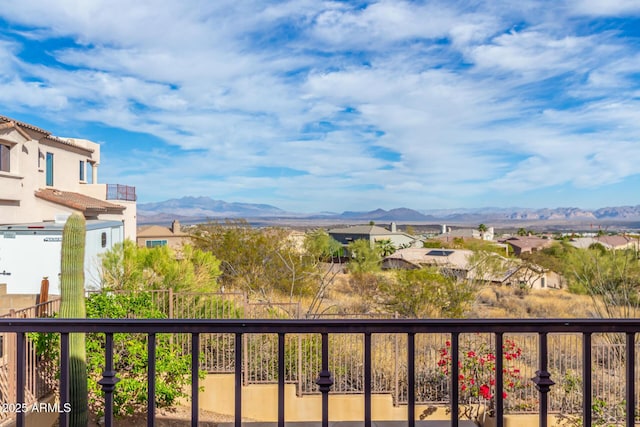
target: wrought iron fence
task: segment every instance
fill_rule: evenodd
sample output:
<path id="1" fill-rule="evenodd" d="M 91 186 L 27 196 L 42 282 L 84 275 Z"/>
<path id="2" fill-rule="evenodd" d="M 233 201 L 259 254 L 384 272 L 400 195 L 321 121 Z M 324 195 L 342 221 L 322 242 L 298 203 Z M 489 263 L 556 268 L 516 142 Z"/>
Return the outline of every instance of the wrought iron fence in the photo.
<path id="1" fill-rule="evenodd" d="M 512 369 L 518 369 L 531 391 L 527 403 L 539 414 L 540 426 L 545 427 L 556 388 L 562 393 L 570 391 L 562 376 L 571 373 L 576 379 L 570 383 L 579 393 L 579 401 L 567 404 L 576 406 L 585 425 L 592 425 L 595 414 L 593 408 L 605 400 L 616 403 L 611 416 L 630 427 L 635 425 L 638 399 L 636 394 L 637 334 L 640 330 L 640 320 L 622 319 L 584 319 L 380 320 L 296 320 L 242 319 L 238 320 L 130 319 L 4 319 L 0 320 L 0 332 L 16 336 L 15 356 L 17 361 L 15 374 L 16 402 L 28 401 L 26 366 L 30 363 L 25 353 L 28 332 L 60 333 L 60 403 L 68 403 L 68 349 L 69 333 L 80 332 L 105 334 L 105 364 L 103 383 L 105 395 L 105 425 L 112 425 L 112 399 L 116 373 L 112 372 L 113 333 L 156 335 L 161 334 L 189 334 L 192 366 L 199 366 L 201 336 L 225 334 L 233 337 L 235 425 L 241 427 L 244 365 L 255 354 L 278 354 L 275 360 L 259 357 L 261 381 L 275 381 L 278 385 L 278 425 L 284 426 L 284 387 L 289 375 L 299 369 L 299 360 L 313 372 L 314 382 L 322 396 L 322 426 L 328 427 L 329 392 L 361 392 L 364 396 L 363 418 L 366 427 L 371 427 L 371 396 L 375 391 L 376 373 L 387 360 L 379 361 L 374 354 L 374 336 L 399 337 L 385 343 L 402 348 L 398 381 L 406 383 L 407 424 L 415 426 L 423 368 L 431 369 L 429 359 L 450 357 L 450 362 L 435 365 L 447 368 L 436 389 L 448 390 L 446 404 L 452 415 L 451 425 L 455 426 L 463 405 L 465 364 L 475 356 L 474 348 L 483 354 L 504 355 L 492 359 L 494 370 L 487 373 L 491 379 L 488 388 L 497 425 L 502 427 L 504 410 L 511 406 L 513 397 L 504 393 L 511 389 Z M 154 418 L 155 346 L 149 339 L 148 365 L 149 375 L 148 417 Z M 192 425 L 198 425 L 198 369 L 192 369 Z M 621 378 L 618 382 L 601 389 L 598 371 Z M 258 337 L 253 350 L 244 349 L 245 337 Z M 562 353 L 567 340 L 576 344 L 579 350 Z M 566 366 L 558 363 L 559 377 L 554 372 L 553 359 L 568 361 Z M 17 426 L 24 426 L 24 414 L 17 414 Z M 340 370 L 346 367 L 353 373 L 346 378 Z M 62 426 L 67 424 L 67 414 L 60 414 Z M 531 341 L 531 352 L 521 344 Z M 357 355 L 347 361 L 347 354 Z M 276 337 L 275 346 L 271 339 L 264 337 Z"/>

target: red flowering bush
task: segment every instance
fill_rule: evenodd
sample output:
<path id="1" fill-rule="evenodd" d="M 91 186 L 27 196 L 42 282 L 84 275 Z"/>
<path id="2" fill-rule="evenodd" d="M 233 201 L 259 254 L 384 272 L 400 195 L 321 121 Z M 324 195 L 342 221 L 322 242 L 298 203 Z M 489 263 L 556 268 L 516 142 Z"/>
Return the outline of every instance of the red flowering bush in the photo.
<path id="1" fill-rule="evenodd" d="M 477 335 L 475 339 L 468 339 L 460 343 L 460 352 L 458 364 L 458 379 L 460 410 L 460 416 L 472 420 L 478 425 L 482 425 L 487 416 L 493 416 L 495 411 L 495 385 L 496 357 L 492 348 Z M 522 376 L 515 362 L 522 356 L 522 350 L 513 340 L 505 339 L 502 347 L 503 353 L 503 398 L 507 398 L 508 393 L 523 387 Z M 452 362 L 451 349 L 451 343 L 447 341 L 444 348 L 439 350 L 440 358 L 437 363 L 443 375 L 449 376 Z"/>

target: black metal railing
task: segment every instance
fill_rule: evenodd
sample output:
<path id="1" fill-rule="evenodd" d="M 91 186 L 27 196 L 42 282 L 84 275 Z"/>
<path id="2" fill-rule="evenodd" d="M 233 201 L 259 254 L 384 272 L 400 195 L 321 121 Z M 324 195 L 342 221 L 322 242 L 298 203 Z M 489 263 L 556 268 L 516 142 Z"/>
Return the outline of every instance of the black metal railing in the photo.
<path id="1" fill-rule="evenodd" d="M 105 395 L 105 426 L 113 426 L 113 394 L 118 382 L 113 363 L 113 335 L 117 333 L 146 334 L 148 338 L 148 426 L 155 426 L 155 334 L 173 334 L 186 333 L 191 335 L 192 374 L 191 395 L 192 411 L 190 424 L 197 427 L 199 415 L 198 392 L 199 388 L 198 365 L 200 358 L 200 335 L 212 333 L 232 334 L 235 338 L 235 427 L 242 427 L 242 378 L 243 336 L 247 334 L 275 334 L 278 338 L 278 427 L 285 427 L 285 357 L 284 352 L 285 336 L 289 334 L 318 334 L 321 338 L 321 366 L 316 383 L 322 395 L 322 427 L 329 427 L 329 396 L 333 383 L 333 376 L 329 369 L 329 336 L 335 334 L 361 334 L 364 338 L 364 403 L 363 418 L 365 427 L 372 426 L 372 387 L 371 334 L 401 334 L 406 336 L 408 397 L 407 426 L 414 427 L 416 421 L 415 398 L 416 334 L 447 334 L 451 341 L 450 404 L 451 426 L 457 427 L 460 410 L 458 385 L 461 335 L 479 333 L 492 335 L 495 354 L 500 354 L 506 334 L 522 333 L 537 334 L 538 340 L 537 374 L 531 379 L 539 392 L 538 407 L 540 427 L 547 427 L 548 405 L 548 393 L 555 383 L 548 370 L 548 339 L 551 334 L 576 333 L 582 335 L 582 421 L 585 426 L 592 425 L 592 336 L 596 334 L 616 334 L 623 336 L 623 357 L 625 362 L 624 421 L 627 427 L 635 426 L 637 408 L 635 396 L 636 335 L 640 330 L 640 319 L 534 319 L 422 320 L 341 319 L 323 320 L 194 320 L 166 319 L 160 320 L 110 319 L 0 319 L 0 332 L 16 333 L 16 398 L 18 403 L 25 401 L 25 349 L 28 332 L 59 333 L 61 337 L 60 388 L 60 405 L 69 402 L 69 376 L 68 355 L 69 333 L 78 332 L 105 334 L 105 365 L 102 379 L 98 381 Z M 495 417 L 497 427 L 503 427 L 504 390 L 503 357 L 497 357 L 495 363 Z M 16 426 L 25 426 L 25 413 L 17 413 Z M 60 413 L 60 426 L 68 426 L 68 414 Z"/>
<path id="2" fill-rule="evenodd" d="M 136 201 L 136 191 L 135 187 L 117 184 L 106 184 L 107 189 L 106 200 Z"/>

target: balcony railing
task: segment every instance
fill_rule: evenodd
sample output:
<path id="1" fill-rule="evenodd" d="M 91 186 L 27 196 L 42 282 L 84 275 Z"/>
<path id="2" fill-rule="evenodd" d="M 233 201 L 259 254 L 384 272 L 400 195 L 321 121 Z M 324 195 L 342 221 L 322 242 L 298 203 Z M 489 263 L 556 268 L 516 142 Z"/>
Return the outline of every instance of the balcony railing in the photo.
<path id="1" fill-rule="evenodd" d="M 540 427 L 547 426 L 549 391 L 560 378 L 552 378 L 549 371 L 550 339 L 559 334 L 578 334 L 581 338 L 581 355 L 582 421 L 584 426 L 592 426 L 592 407 L 597 396 L 592 383 L 593 370 L 598 362 L 594 356 L 592 338 L 603 334 L 621 337 L 619 359 L 624 366 L 624 414 L 622 418 L 627 426 L 634 426 L 637 412 L 636 400 L 636 335 L 640 329 L 640 320 L 631 319 L 599 320 L 590 319 L 408 320 L 353 319 L 311 320 L 194 320 L 172 319 L 153 320 L 131 319 L 0 319 L 0 332 L 13 333 L 16 338 L 15 356 L 17 361 L 15 378 L 17 403 L 24 402 L 27 332 L 59 333 L 61 346 L 59 396 L 61 406 L 69 401 L 69 377 L 68 354 L 69 334 L 75 332 L 100 333 L 105 335 L 105 363 L 103 377 L 99 382 L 105 394 L 105 426 L 113 426 L 113 393 L 118 384 L 113 363 L 114 333 L 146 334 L 148 338 L 148 425 L 154 426 L 155 403 L 155 334 L 189 334 L 192 365 L 191 385 L 192 425 L 198 425 L 199 412 L 198 393 L 199 388 L 198 369 L 200 365 L 200 337 L 209 334 L 229 334 L 234 337 L 235 413 L 235 426 L 240 427 L 242 422 L 243 364 L 243 337 L 255 334 L 273 335 L 277 337 L 278 427 L 285 427 L 285 339 L 287 335 L 314 334 L 319 336 L 321 345 L 320 366 L 315 381 L 322 396 L 322 410 L 321 425 L 327 427 L 329 423 L 329 395 L 335 382 L 329 364 L 330 336 L 353 334 L 362 336 L 364 343 L 362 366 L 364 403 L 363 418 L 365 427 L 372 427 L 372 395 L 373 389 L 372 336 L 379 334 L 398 334 L 405 337 L 406 353 L 407 409 L 407 426 L 414 427 L 416 422 L 416 404 L 417 336 L 439 334 L 447 335 L 451 358 L 449 382 L 451 425 L 457 427 L 461 409 L 459 384 L 461 355 L 461 337 L 470 334 L 490 334 L 494 354 L 501 354 L 507 337 L 516 334 L 534 334 L 537 338 L 537 369 L 532 380 L 538 392 L 537 401 Z M 505 360 L 498 356 L 495 361 L 495 417 L 497 426 L 503 427 L 505 379 Z M 25 413 L 17 413 L 16 426 L 25 426 Z M 68 425 L 68 414 L 60 413 L 60 426 Z"/>
<path id="2" fill-rule="evenodd" d="M 136 192 L 135 187 L 117 184 L 106 184 L 107 189 L 106 200 L 136 201 Z"/>

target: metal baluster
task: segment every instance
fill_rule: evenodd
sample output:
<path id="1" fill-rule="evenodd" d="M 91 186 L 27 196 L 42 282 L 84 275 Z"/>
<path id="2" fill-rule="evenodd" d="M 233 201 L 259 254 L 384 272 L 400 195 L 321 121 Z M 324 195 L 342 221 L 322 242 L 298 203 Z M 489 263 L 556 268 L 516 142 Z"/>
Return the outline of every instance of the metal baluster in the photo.
<path id="1" fill-rule="evenodd" d="M 627 332 L 626 335 L 626 423 L 627 427 L 634 427 L 635 423 L 635 343 L 635 333 L 631 332 Z"/>
<path id="2" fill-rule="evenodd" d="M 17 367 L 16 372 L 16 404 L 20 405 L 25 405 L 25 372 L 26 374 L 25 365 L 26 362 L 25 357 L 25 347 L 26 339 L 24 332 L 18 332 L 16 335 L 16 363 Z M 25 413 L 24 408 L 20 406 L 16 414 L 16 427 L 25 427 Z"/>
<path id="3" fill-rule="evenodd" d="M 458 383 L 459 377 L 459 333 L 451 333 L 451 358 L 452 362 L 451 367 L 451 379 L 450 383 L 451 391 L 451 423 L 452 427 L 458 427 L 459 423 L 459 387 Z"/>
<path id="4" fill-rule="evenodd" d="M 234 417 L 235 423 L 235 427 L 241 427 L 242 423 L 242 361 L 243 333 L 235 333 L 235 367 L 234 365 L 235 372 L 235 412 Z"/>
<path id="5" fill-rule="evenodd" d="M 104 415 L 105 419 L 105 427 L 113 427 L 113 393 L 115 386 L 119 381 L 115 373 L 113 363 L 113 333 L 105 333 L 105 369 L 103 372 L 103 378 L 97 382 L 102 386 L 102 390 L 105 394 L 105 411 Z"/>
<path id="6" fill-rule="evenodd" d="M 278 333 L 278 427 L 285 427 L 285 333 Z"/>
<path id="7" fill-rule="evenodd" d="M 147 412 L 147 427 L 153 427 L 155 424 L 155 393 L 156 357 L 155 359 L 156 351 L 156 337 L 155 333 L 148 333 L 148 352 L 147 359 L 148 366 L 147 379 L 148 383 Z"/>
<path id="8" fill-rule="evenodd" d="M 191 340 L 191 368 L 192 372 L 191 383 L 191 427 L 197 427 L 199 420 L 199 384 L 200 354 L 200 335 L 197 333 L 192 333 Z"/>
<path id="9" fill-rule="evenodd" d="M 583 333 L 583 425 L 587 426 L 591 426 L 592 422 L 592 362 L 591 333 Z"/>
<path id="10" fill-rule="evenodd" d="M 504 361 L 503 338 L 503 333 L 500 332 L 495 333 L 496 363 L 496 409 L 495 414 L 497 427 L 503 427 L 504 401 L 503 395 L 504 389 Z"/>
<path id="11" fill-rule="evenodd" d="M 371 357 L 371 333 L 365 333 L 364 340 L 364 427 L 371 427 L 371 405 L 372 383 L 371 374 L 372 376 Z"/>
<path id="12" fill-rule="evenodd" d="M 333 378 L 328 365 L 329 362 L 328 333 L 321 333 L 322 348 L 321 371 L 316 381 L 319 389 L 322 394 L 322 427 L 328 427 L 329 410 L 328 409 L 328 394 L 333 384 Z"/>
<path id="13" fill-rule="evenodd" d="M 550 379 L 550 374 L 547 369 L 548 361 L 548 356 L 547 333 L 545 332 L 539 334 L 539 369 L 536 373 L 536 377 L 532 378 L 532 380 L 536 385 L 536 387 L 540 393 L 540 412 L 539 427 L 547 427 L 548 422 L 547 418 L 548 414 L 548 393 L 555 382 Z"/>
<path id="14" fill-rule="evenodd" d="M 409 427 L 415 427 L 415 333 L 408 333 L 407 354 L 407 359 L 408 391 L 407 389 L 408 397 L 407 418 Z"/>
<path id="15" fill-rule="evenodd" d="M 65 404 L 69 404 L 70 395 L 69 384 L 69 333 L 61 333 L 60 342 L 60 403 L 62 408 L 65 409 Z M 69 414 L 66 410 L 62 410 L 59 416 L 59 421 L 60 427 L 69 427 Z"/>

